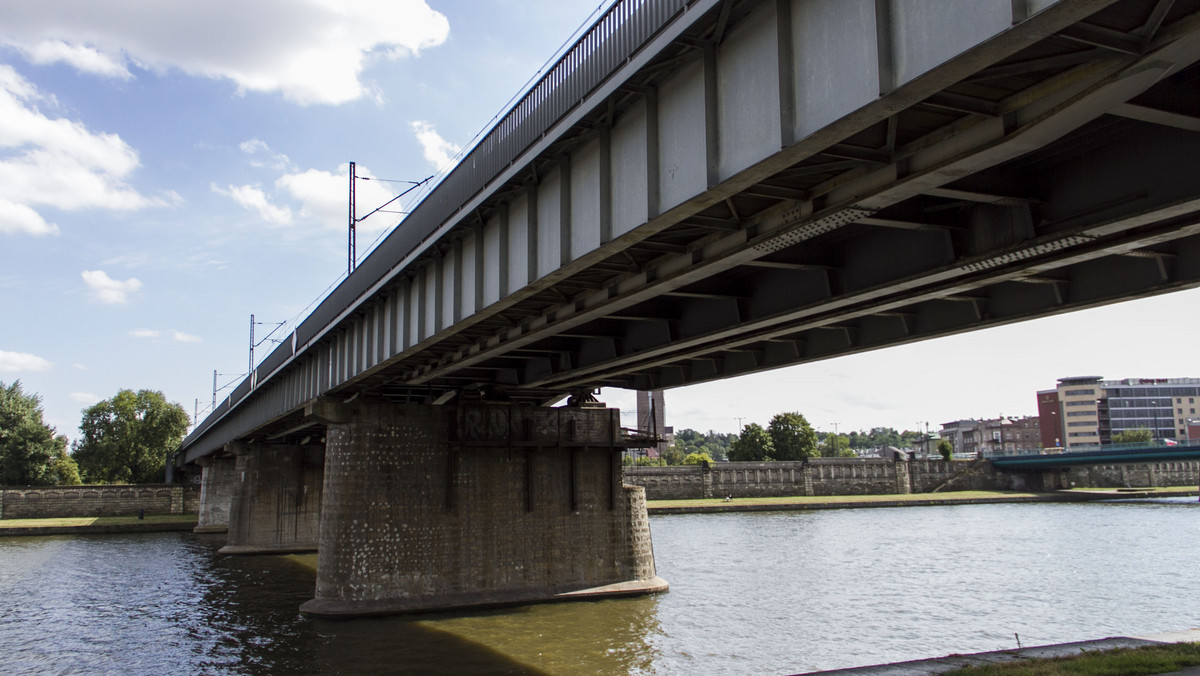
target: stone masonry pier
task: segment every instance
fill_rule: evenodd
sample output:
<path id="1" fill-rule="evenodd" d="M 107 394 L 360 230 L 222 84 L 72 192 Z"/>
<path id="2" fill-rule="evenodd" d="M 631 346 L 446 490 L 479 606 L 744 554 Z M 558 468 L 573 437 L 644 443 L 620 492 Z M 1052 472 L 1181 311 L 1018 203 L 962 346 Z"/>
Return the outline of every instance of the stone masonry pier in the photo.
<path id="1" fill-rule="evenodd" d="M 602 408 L 547 408 L 499 405 L 441 407 L 360 400 L 329 413 L 316 597 L 302 606 L 304 612 L 326 615 L 353 615 L 421 611 L 545 601 L 580 595 L 622 595 L 664 591 L 668 584 L 656 577 L 643 488 L 623 485 L 619 441 L 619 411 Z"/>

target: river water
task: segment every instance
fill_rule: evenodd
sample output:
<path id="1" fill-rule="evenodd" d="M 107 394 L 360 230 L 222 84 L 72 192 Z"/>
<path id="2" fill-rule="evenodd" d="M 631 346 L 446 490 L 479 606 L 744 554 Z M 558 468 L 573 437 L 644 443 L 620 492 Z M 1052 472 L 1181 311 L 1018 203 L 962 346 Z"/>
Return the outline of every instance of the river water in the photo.
<path id="1" fill-rule="evenodd" d="M 313 594 L 315 556 L 217 556 L 224 537 L 185 533 L 0 538 L 0 670 L 7 674 L 77 673 L 162 674 L 465 674 L 488 673 L 610 674 L 783 674 L 986 650 L 1200 627 L 1200 504 L 1193 498 L 1140 503 L 978 505 L 651 517 L 658 572 L 672 584 L 671 592 L 653 597 L 532 606 L 464 614 L 331 621 L 302 616 L 296 608 Z"/>

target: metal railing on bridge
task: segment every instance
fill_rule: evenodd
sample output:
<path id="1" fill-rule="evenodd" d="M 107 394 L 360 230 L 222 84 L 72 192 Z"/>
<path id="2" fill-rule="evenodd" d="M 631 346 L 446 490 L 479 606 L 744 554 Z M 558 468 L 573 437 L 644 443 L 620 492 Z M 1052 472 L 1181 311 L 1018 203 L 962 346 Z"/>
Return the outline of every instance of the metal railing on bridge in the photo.
<path id="1" fill-rule="evenodd" d="M 522 155 L 617 70 L 694 0 L 618 0 L 584 33 L 417 206 L 383 242 L 296 327 L 291 336 L 265 358 L 250 375 L 193 430 L 188 439 L 196 438 L 254 390 L 255 386 L 290 359 L 393 268 Z"/>

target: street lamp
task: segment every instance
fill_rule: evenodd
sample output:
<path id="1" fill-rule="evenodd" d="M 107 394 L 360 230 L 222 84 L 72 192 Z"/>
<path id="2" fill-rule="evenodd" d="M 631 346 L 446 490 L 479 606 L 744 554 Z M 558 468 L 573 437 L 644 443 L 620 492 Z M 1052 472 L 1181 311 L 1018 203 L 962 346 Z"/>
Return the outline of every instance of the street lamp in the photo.
<path id="1" fill-rule="evenodd" d="M 1158 428 L 1157 401 L 1152 399 L 1150 402 L 1152 408 L 1152 412 L 1154 423 L 1154 427 L 1152 434 L 1151 442 L 1155 441 L 1158 437 Z"/>

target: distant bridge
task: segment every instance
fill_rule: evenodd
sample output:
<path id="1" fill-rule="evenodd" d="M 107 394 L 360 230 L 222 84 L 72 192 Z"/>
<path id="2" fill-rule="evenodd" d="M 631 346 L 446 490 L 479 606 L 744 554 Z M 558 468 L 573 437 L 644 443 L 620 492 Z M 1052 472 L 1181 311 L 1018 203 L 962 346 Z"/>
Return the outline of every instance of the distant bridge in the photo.
<path id="1" fill-rule="evenodd" d="M 1168 445 L 1132 444 L 1105 446 L 1061 453 L 1017 455 L 989 458 L 996 468 L 1007 471 L 1030 471 L 1058 469 L 1074 466 L 1166 462 L 1200 460 L 1200 442 L 1190 444 Z"/>

